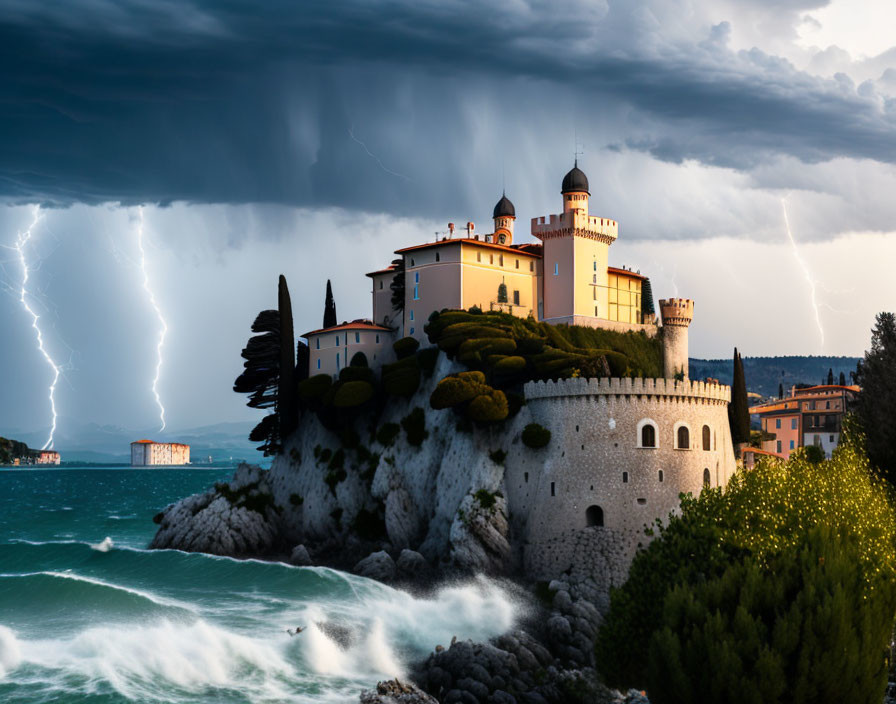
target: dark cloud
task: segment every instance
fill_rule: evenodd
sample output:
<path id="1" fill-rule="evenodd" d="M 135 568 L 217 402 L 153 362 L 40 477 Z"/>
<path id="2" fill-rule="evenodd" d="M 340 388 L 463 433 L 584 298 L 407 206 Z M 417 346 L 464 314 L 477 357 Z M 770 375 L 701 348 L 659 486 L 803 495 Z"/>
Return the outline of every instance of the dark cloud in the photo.
<path id="1" fill-rule="evenodd" d="M 783 154 L 811 163 L 842 157 L 896 162 L 896 118 L 892 101 L 881 100 L 871 83 L 860 90 L 841 78 L 821 79 L 798 71 L 787 61 L 756 50 L 736 53 L 726 48 L 731 24 L 708 21 L 693 2 L 609 0 L 605 3 L 539 3 L 291 2 L 105 2 L 81 0 L 50 6 L 18 0 L 0 3 L 0 196 L 60 203 L 122 201 L 270 202 L 446 216 L 447 207 L 483 208 L 499 187 L 500 171 L 518 172 L 536 162 L 554 181 L 568 160 L 575 130 L 594 153 L 605 144 L 626 145 L 670 162 L 693 161 L 745 170 Z M 750 11 L 794 13 L 826 3 L 796 0 L 781 8 L 755 0 Z M 538 152 L 523 155 L 523 141 Z M 495 186 L 482 196 L 483 182 Z"/>

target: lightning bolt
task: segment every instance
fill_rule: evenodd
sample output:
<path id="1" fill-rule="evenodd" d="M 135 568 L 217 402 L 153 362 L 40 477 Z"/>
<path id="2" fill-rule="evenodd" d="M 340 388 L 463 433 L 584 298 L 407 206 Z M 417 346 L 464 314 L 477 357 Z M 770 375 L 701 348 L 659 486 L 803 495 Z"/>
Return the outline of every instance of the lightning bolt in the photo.
<path id="1" fill-rule="evenodd" d="M 384 166 L 381 160 L 369 150 L 365 143 L 355 137 L 353 133 L 353 126 L 348 129 L 348 133 L 351 139 L 360 145 L 371 158 L 375 160 L 382 170 L 394 176 L 410 181 L 409 177 L 391 170 Z"/>
<path id="2" fill-rule="evenodd" d="M 22 271 L 22 281 L 19 298 L 20 302 L 32 320 L 32 327 L 36 334 L 38 349 L 53 372 L 53 379 L 49 387 L 49 398 L 52 417 L 52 422 L 48 440 L 41 449 L 43 450 L 52 449 L 57 425 L 57 411 L 55 401 L 56 386 L 61 373 L 60 366 L 56 364 L 46 348 L 41 327 L 39 323 L 40 317 L 34 310 L 28 302 L 28 282 L 31 269 L 29 267 L 25 253 L 25 248 L 32 237 L 34 229 L 42 218 L 39 206 L 34 206 L 32 223 L 24 232 L 19 232 L 14 248 L 18 255 Z"/>
<path id="3" fill-rule="evenodd" d="M 146 257 L 143 243 L 144 223 L 143 206 L 138 206 L 138 214 L 137 241 L 140 258 L 140 268 L 143 275 L 143 287 L 147 294 L 150 303 L 159 321 L 159 334 L 157 346 L 157 361 L 154 378 L 152 384 L 152 391 L 159 409 L 159 414 L 161 425 L 159 432 L 163 431 L 166 427 L 165 412 L 158 389 L 163 361 L 163 349 L 168 327 L 151 287 L 146 267 Z"/>
<path id="4" fill-rule="evenodd" d="M 781 199 L 784 221 L 786 229 L 792 248 L 794 256 L 802 270 L 808 284 L 810 292 L 810 299 L 814 312 L 815 321 L 819 331 L 821 340 L 821 347 L 824 348 L 825 334 L 821 320 L 819 304 L 817 300 L 816 284 L 805 261 L 802 257 L 800 253 L 790 227 L 786 204 L 786 198 Z"/>

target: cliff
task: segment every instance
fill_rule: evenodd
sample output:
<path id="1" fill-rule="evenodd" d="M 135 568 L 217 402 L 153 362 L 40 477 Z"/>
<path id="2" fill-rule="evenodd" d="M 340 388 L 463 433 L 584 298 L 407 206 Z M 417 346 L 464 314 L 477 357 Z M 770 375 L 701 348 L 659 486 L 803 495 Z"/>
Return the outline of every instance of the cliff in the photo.
<path id="1" fill-rule="evenodd" d="M 10 439 L 0 437 L 0 465 L 7 464 L 12 464 L 16 459 L 23 460 L 31 457 L 32 451 L 25 443 Z"/>

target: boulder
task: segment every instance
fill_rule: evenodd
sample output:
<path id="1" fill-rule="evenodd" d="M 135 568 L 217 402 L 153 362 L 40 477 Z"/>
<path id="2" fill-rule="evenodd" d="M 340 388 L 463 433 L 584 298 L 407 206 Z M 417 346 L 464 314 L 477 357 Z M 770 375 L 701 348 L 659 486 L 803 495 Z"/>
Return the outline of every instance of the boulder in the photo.
<path id="1" fill-rule="evenodd" d="M 396 564 L 400 576 L 411 579 L 424 576 L 429 570 L 429 566 L 425 558 L 419 553 L 415 551 L 407 549 L 403 549 L 400 554 Z"/>
<path id="2" fill-rule="evenodd" d="M 378 683 L 375 690 L 363 690 L 360 696 L 360 704 L 438 704 L 437 700 L 411 683 L 405 683 L 395 679 Z"/>
<path id="3" fill-rule="evenodd" d="M 290 564 L 297 566 L 310 566 L 314 564 L 307 549 L 303 544 L 301 544 L 294 547 L 290 556 Z"/>
<path id="4" fill-rule="evenodd" d="M 353 570 L 358 575 L 386 583 L 393 581 L 395 577 L 396 569 L 395 561 L 384 551 L 380 551 L 371 554 L 357 563 Z"/>

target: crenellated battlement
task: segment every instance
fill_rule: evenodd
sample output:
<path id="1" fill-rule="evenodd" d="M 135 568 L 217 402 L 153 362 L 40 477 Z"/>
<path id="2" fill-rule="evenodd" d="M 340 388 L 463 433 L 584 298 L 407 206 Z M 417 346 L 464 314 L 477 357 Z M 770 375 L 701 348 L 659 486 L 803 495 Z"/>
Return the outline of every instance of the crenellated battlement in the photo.
<path id="1" fill-rule="evenodd" d="M 618 236 L 618 223 L 612 219 L 590 216 L 579 210 L 571 210 L 563 213 L 531 218 L 531 235 L 542 240 L 551 238 L 572 235 L 587 237 L 604 241 L 608 244 L 612 243 Z"/>
<path id="2" fill-rule="evenodd" d="M 729 403 L 731 398 L 731 387 L 723 385 L 698 381 L 669 379 L 619 378 L 577 378 L 552 381 L 539 381 L 526 383 L 523 390 L 527 400 L 579 396 L 603 396 L 618 395 L 637 396 L 644 395 L 708 400 Z"/>
<path id="3" fill-rule="evenodd" d="M 661 299 L 659 302 L 661 317 L 664 325 L 674 325 L 686 327 L 693 321 L 694 303 L 692 299 L 678 298 L 670 298 L 668 299 Z"/>

